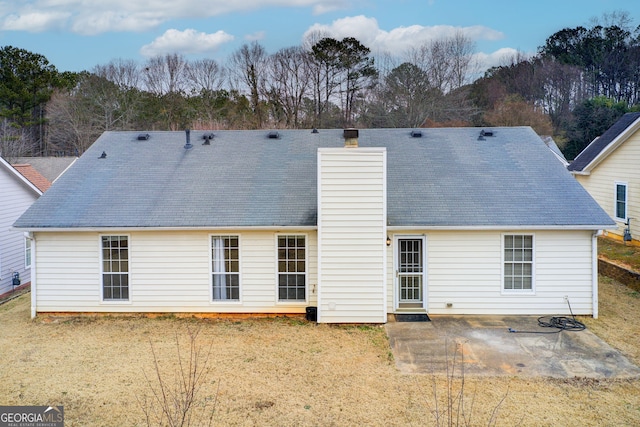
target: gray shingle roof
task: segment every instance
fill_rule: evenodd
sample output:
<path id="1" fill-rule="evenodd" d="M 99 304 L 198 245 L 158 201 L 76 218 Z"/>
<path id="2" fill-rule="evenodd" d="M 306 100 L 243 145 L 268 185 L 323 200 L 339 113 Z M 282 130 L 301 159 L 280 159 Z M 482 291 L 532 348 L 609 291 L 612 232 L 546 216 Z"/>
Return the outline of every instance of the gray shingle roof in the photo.
<path id="1" fill-rule="evenodd" d="M 610 143 L 622 133 L 637 120 L 640 119 L 640 112 L 634 113 L 626 113 L 606 131 L 599 137 L 590 143 L 574 160 L 567 168 L 571 171 L 581 171 L 593 161 Z"/>
<path id="2" fill-rule="evenodd" d="M 44 229 L 56 228 L 213 227 L 315 226 L 317 222 L 317 148 L 322 147 L 341 147 L 344 142 L 341 129 L 312 132 L 305 130 L 280 130 L 278 139 L 267 139 L 268 131 L 215 131 L 211 145 L 201 145 L 203 132 L 191 131 L 192 149 L 185 150 L 185 132 L 150 132 L 149 140 L 137 140 L 138 132 L 105 132 L 90 148 L 14 225 L 19 228 Z M 422 138 L 412 138 L 410 129 L 360 129 L 359 146 L 387 147 L 387 220 L 391 226 L 452 227 L 564 226 L 591 228 L 615 224 L 557 160 L 537 135 L 528 127 L 496 128 L 493 136 L 478 140 L 479 128 L 422 129 Z M 103 150 L 107 156 L 99 159 Z"/>

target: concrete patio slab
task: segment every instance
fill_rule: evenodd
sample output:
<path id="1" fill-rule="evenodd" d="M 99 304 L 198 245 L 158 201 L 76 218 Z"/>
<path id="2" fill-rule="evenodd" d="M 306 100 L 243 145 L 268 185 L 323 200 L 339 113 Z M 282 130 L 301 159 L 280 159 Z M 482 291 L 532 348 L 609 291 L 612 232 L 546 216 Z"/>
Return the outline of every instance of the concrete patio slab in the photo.
<path id="1" fill-rule="evenodd" d="M 624 356 L 588 330 L 551 333 L 558 329 L 539 327 L 537 317 L 525 316 L 431 316 L 431 322 L 390 322 L 385 325 L 397 366 L 402 373 L 411 374 L 446 373 L 447 362 L 452 363 L 455 354 L 456 363 L 463 361 L 465 375 L 486 376 L 516 376 L 570 378 L 576 377 L 599 378 L 640 378 L 640 368 L 628 361 Z M 509 332 L 510 328 L 519 332 Z M 455 369 L 460 369 L 459 363 Z"/>

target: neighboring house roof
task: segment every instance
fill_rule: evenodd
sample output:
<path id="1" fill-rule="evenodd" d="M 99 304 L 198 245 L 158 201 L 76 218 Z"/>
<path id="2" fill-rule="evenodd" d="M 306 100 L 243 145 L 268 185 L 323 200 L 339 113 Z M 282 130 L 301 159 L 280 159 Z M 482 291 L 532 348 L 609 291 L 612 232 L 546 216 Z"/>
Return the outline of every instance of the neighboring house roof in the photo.
<path id="1" fill-rule="evenodd" d="M 569 170 L 575 172 L 585 172 L 591 169 L 618 146 L 640 126 L 640 112 L 635 113 L 627 113 L 623 116 L 599 137 L 593 140 L 574 160 L 568 167 Z"/>
<path id="2" fill-rule="evenodd" d="M 69 168 L 78 157 L 17 157 L 14 163 L 19 164 L 29 164 L 38 172 L 45 177 L 48 181 L 53 182 Z"/>
<path id="3" fill-rule="evenodd" d="M 0 168 L 4 169 L 11 175 L 15 177 L 17 181 L 21 182 L 25 186 L 32 192 L 38 196 L 42 195 L 42 191 L 14 167 L 4 159 L 0 156 Z"/>
<path id="4" fill-rule="evenodd" d="M 38 172 L 29 164 L 11 164 L 15 169 L 27 179 L 42 192 L 44 192 L 51 186 L 51 182 L 46 178 Z"/>
<path id="5" fill-rule="evenodd" d="M 308 130 L 280 130 L 277 139 L 268 138 L 268 131 L 216 131 L 209 145 L 203 145 L 203 132 L 191 132 L 192 149 L 185 149 L 185 132 L 149 132 L 149 139 L 138 139 L 139 132 L 105 132 L 87 151 L 14 225 L 19 228 L 37 229 L 122 228 L 304 227 L 317 225 L 317 148 L 322 147 L 343 147 L 343 130 L 331 129 L 313 133 Z M 389 226 L 448 228 L 568 227 L 593 229 L 613 226 L 613 222 L 559 162 L 530 127 L 496 128 L 491 136 L 479 138 L 480 128 L 421 129 L 422 138 L 412 137 L 410 129 L 360 129 L 359 142 L 360 147 L 387 147 L 387 217 Z"/>
<path id="6" fill-rule="evenodd" d="M 566 159 L 566 158 L 560 149 L 557 145 L 553 137 L 549 136 L 540 136 L 543 141 L 547 146 L 554 154 L 562 164 L 566 167 L 569 163 Z"/>

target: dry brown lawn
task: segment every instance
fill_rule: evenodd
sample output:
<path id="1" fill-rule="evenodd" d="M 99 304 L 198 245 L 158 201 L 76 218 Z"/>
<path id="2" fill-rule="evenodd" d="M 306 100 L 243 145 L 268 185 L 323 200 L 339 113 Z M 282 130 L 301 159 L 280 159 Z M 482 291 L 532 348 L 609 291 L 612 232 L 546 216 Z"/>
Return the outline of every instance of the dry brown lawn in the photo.
<path id="1" fill-rule="evenodd" d="M 335 326 L 311 324 L 301 320 L 281 319 L 225 321 L 166 318 L 85 317 L 81 318 L 29 318 L 29 294 L 0 306 L 0 405 L 64 405 L 66 426 L 145 426 L 144 399 L 151 391 L 147 377 L 154 383 L 153 346 L 163 378 L 170 379 L 177 362 L 176 333 L 185 352 L 187 330 L 199 330 L 198 343 L 203 351 L 211 345 L 209 364 L 211 370 L 197 402 L 215 407 L 212 425 L 269 426 L 398 426 L 449 425 L 446 417 L 447 377 L 431 375 L 401 375 L 395 368 L 384 329 L 378 326 Z M 488 425 L 497 407 L 497 426 L 614 426 L 640 425 L 640 380 L 526 379 L 515 377 L 476 378 L 466 377 L 464 388 L 466 415 L 471 417 L 470 425 Z M 601 277 L 600 319 L 582 318 L 588 327 L 635 362 L 640 364 L 640 296 L 627 288 Z M 192 422 L 194 426 L 206 425 L 206 419 Z M 439 405 L 436 411 L 434 394 L 438 396 Z M 454 391 L 460 389 L 460 382 L 455 382 Z M 445 417 L 436 423 L 437 414 Z"/>

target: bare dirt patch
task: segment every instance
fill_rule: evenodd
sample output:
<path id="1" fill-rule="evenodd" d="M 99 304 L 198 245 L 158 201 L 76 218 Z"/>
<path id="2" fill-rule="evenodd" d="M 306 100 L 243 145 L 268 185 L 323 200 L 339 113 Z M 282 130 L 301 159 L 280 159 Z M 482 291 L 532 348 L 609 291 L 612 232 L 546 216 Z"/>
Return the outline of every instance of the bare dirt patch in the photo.
<path id="1" fill-rule="evenodd" d="M 169 378 L 177 364 L 175 334 L 186 346 L 187 328 L 199 328 L 198 340 L 207 347 L 211 344 L 210 365 L 212 369 L 202 390 L 202 399 L 216 399 L 213 425 L 269 426 L 436 425 L 436 395 L 438 400 L 437 412 L 442 416 L 446 407 L 447 377 L 431 375 L 402 375 L 396 370 L 384 329 L 378 326 L 329 326 L 288 319 L 232 320 L 202 320 L 173 318 L 71 317 L 53 318 L 42 316 L 34 320 L 29 319 L 29 296 L 25 295 L 0 306 L 0 405 L 65 405 L 66 426 L 146 426 L 140 400 L 151 392 L 145 374 L 150 378 L 154 376 L 152 344 L 162 371 Z M 568 380 L 467 377 L 464 386 L 469 425 L 487 425 L 498 405 L 496 426 L 616 425 L 640 425 L 640 380 L 590 380 L 578 378 Z M 581 318 L 589 328 L 636 363 L 640 363 L 640 343 L 636 336 L 640 326 L 640 298 L 621 285 L 602 278 L 600 319 Z M 461 385 L 454 381 L 454 390 Z"/>

